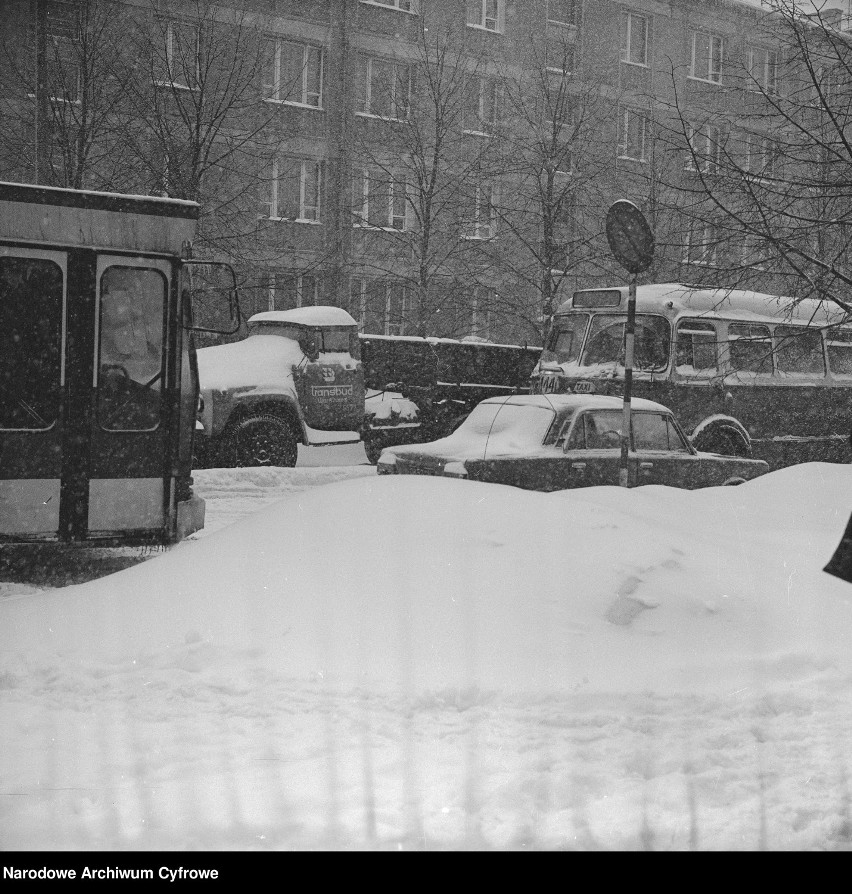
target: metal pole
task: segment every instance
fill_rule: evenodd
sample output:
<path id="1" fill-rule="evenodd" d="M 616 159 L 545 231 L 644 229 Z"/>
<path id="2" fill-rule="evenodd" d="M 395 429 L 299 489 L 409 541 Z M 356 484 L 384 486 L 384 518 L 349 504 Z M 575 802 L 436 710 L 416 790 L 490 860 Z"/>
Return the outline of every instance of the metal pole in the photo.
<path id="1" fill-rule="evenodd" d="M 637 275 L 633 274 L 630 280 L 628 297 L 627 320 L 625 330 L 625 365 L 620 465 L 619 474 L 619 484 L 623 487 L 629 487 L 629 449 L 631 422 L 632 373 L 633 367 L 635 320 L 636 292 Z"/>

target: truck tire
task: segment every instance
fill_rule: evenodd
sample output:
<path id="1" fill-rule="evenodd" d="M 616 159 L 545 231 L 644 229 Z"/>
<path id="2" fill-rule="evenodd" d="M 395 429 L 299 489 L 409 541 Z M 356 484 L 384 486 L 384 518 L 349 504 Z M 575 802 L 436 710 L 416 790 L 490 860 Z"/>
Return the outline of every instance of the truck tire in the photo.
<path id="1" fill-rule="evenodd" d="M 284 420 L 277 416 L 266 414 L 259 414 L 248 417 L 237 424 L 228 439 L 226 450 L 235 467 L 268 466 L 295 467 L 298 455 L 298 444 L 291 426 Z"/>

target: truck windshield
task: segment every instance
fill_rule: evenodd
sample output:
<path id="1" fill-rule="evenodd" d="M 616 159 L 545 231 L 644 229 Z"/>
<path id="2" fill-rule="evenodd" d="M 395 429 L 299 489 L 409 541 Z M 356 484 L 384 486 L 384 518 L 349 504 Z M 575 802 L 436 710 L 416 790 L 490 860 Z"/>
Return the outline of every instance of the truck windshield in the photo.
<path id="1" fill-rule="evenodd" d="M 670 324 L 662 317 L 638 313 L 635 320 L 634 365 L 638 370 L 659 371 L 665 370 L 668 364 L 670 349 Z M 593 318 L 580 365 L 585 366 L 614 363 L 624 364 L 624 334 L 626 319 L 623 315 L 597 314 Z"/>

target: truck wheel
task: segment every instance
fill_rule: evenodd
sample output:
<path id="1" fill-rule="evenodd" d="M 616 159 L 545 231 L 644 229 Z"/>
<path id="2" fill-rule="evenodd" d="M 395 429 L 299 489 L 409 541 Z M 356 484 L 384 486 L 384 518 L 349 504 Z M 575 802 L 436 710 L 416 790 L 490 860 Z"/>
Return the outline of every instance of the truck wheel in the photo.
<path id="1" fill-rule="evenodd" d="M 276 416 L 264 414 L 250 417 L 237 424 L 229 439 L 228 453 L 236 467 L 259 466 L 295 467 L 298 454 L 298 445 L 291 426 L 284 420 Z"/>

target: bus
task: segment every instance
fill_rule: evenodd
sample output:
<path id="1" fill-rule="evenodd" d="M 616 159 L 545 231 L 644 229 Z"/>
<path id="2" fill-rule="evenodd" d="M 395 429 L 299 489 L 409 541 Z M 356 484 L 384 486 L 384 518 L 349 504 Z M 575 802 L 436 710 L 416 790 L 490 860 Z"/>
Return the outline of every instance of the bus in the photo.
<path id="1" fill-rule="evenodd" d="M 202 265 L 189 259 L 199 211 L 196 202 L 56 188 L 0 182 L 0 544 L 46 543 L 106 546 L 171 544 L 204 526 L 204 501 L 192 491 L 192 448 L 200 387 L 193 343 L 192 303 L 193 277 L 217 282 L 217 264 Z M 235 276 L 227 263 L 219 266 L 229 305 L 225 319 L 239 323 Z"/>
<path id="2" fill-rule="evenodd" d="M 707 288 L 676 283 L 637 285 L 632 395 L 651 399 L 672 408 L 698 450 L 765 459 L 773 469 L 808 461 L 849 462 L 852 419 L 852 320 L 839 309 L 811 299 L 798 300 L 751 291 Z M 627 286 L 579 290 L 559 306 L 554 315 L 541 356 L 531 376 L 531 393 L 584 393 L 623 394 L 625 333 L 629 292 Z"/>

